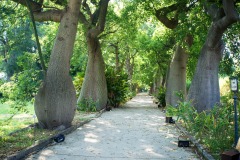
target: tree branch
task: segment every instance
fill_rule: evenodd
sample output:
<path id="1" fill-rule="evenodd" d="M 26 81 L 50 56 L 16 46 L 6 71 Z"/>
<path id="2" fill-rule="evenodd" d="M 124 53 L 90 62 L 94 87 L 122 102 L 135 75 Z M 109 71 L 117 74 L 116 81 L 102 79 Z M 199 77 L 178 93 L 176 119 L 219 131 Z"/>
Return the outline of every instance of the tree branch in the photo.
<path id="1" fill-rule="evenodd" d="M 86 0 L 84 0 L 82 4 L 82 5 L 86 11 L 90 18 L 90 21 L 92 21 L 92 14 L 89 6 L 86 2 Z"/>
<path id="2" fill-rule="evenodd" d="M 46 68 L 43 57 L 40 44 L 39 40 L 36 26 L 34 18 L 33 12 L 30 5 L 29 0 L 25 0 L 25 1 L 30 12 L 30 17 L 32 21 L 34 32 L 35 36 L 38 49 L 39 56 L 41 64 L 42 70 L 43 68 L 44 75 L 45 77 L 47 69 Z"/>
<path id="3" fill-rule="evenodd" d="M 106 18 L 108 5 L 109 1 L 110 0 L 100 0 L 100 4 L 99 2 L 100 7 L 100 11 L 99 16 L 98 23 L 97 27 L 100 32 L 100 33 L 104 31 Z"/>
<path id="4" fill-rule="evenodd" d="M 169 6 L 159 9 L 153 9 L 155 10 L 155 14 L 159 21 L 164 24 L 167 28 L 172 29 L 176 28 L 178 25 L 178 19 L 179 13 L 186 12 L 192 8 L 195 4 L 196 2 L 191 3 L 187 8 L 186 3 L 181 2 L 179 3 L 173 4 Z M 168 14 L 172 13 L 175 12 L 174 16 L 170 18 L 168 18 Z"/>
<path id="5" fill-rule="evenodd" d="M 65 11 L 63 10 L 47 10 L 49 11 L 41 12 L 34 12 L 34 19 L 39 22 L 47 21 L 60 22 L 63 15 L 64 15 Z"/>
<path id="6" fill-rule="evenodd" d="M 41 22 L 45 21 L 49 21 L 60 22 L 62 17 L 65 12 L 64 10 L 57 10 L 57 9 L 45 11 L 44 12 L 40 11 L 42 10 L 43 0 L 42 0 L 38 3 L 34 1 L 30 0 L 28 0 L 29 5 L 33 13 L 34 17 L 35 20 Z M 12 1 L 22 5 L 28 8 L 29 8 L 26 0 L 12 0 Z"/>
<path id="7" fill-rule="evenodd" d="M 172 29 L 176 28 L 178 24 L 178 13 L 177 11 L 174 17 L 174 18 L 169 19 L 167 16 L 168 14 L 173 12 L 177 10 L 178 8 L 178 4 L 173 4 L 173 5 L 166 7 L 156 10 L 155 9 L 155 14 L 159 21 L 163 23 L 167 28 Z"/>
<path id="8" fill-rule="evenodd" d="M 230 25 L 238 21 L 240 21 L 239 15 L 235 8 L 234 1 L 235 0 L 223 0 L 222 3 L 223 3 L 223 7 L 225 15 L 226 16 L 219 20 L 219 21 L 217 25 L 220 26 L 222 26 L 222 29 L 225 29 Z"/>
<path id="9" fill-rule="evenodd" d="M 86 16 L 80 11 L 79 15 L 79 19 L 82 24 L 87 28 L 88 24 L 89 26 L 89 21 L 88 23 Z"/>
<path id="10" fill-rule="evenodd" d="M 209 39 L 208 37 L 206 44 L 213 49 L 221 45 L 223 45 L 221 41 L 222 36 L 225 30 L 231 25 L 239 21 L 239 15 L 235 8 L 234 4 L 234 0 L 222 0 L 223 8 L 218 8 L 218 12 L 223 12 L 223 14 L 221 13 L 222 16 L 217 18 L 218 19 L 213 19 L 213 22 L 210 28 L 208 35 Z M 208 12 L 211 13 L 217 9 L 215 8 L 211 8 L 213 7 L 209 5 Z M 217 14 L 220 15 L 220 13 Z M 211 10 L 212 9 L 212 12 Z"/>
<path id="11" fill-rule="evenodd" d="M 116 30 L 112 31 L 110 31 L 100 35 L 99 38 L 100 39 L 110 34 L 115 33 L 118 31 Z M 111 44 L 112 44 L 112 43 L 111 42 Z"/>

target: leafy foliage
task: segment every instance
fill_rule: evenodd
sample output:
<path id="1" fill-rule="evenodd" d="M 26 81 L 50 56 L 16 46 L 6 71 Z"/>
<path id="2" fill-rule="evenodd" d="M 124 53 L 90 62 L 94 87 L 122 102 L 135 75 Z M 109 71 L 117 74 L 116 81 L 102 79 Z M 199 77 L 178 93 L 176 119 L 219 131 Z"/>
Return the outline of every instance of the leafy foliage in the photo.
<path id="1" fill-rule="evenodd" d="M 162 87 L 161 88 L 160 86 L 159 91 L 156 97 L 157 97 L 158 100 L 160 105 L 163 107 L 167 106 L 166 105 L 166 99 L 165 101 L 166 92 L 166 88 Z"/>
<path id="2" fill-rule="evenodd" d="M 78 74 L 78 75 L 74 77 L 74 81 L 73 82 L 76 92 L 77 98 L 80 94 L 81 89 L 83 82 L 84 78 L 85 77 L 80 74 Z"/>
<path id="3" fill-rule="evenodd" d="M 94 99 L 88 98 L 90 99 L 85 99 L 79 102 L 78 105 L 78 109 L 79 111 L 92 112 L 96 112 L 97 111 L 96 104 L 99 103 L 93 100 Z"/>
<path id="4" fill-rule="evenodd" d="M 167 109 L 167 114 L 171 116 L 177 116 L 177 120 L 183 123 L 187 130 L 203 143 L 204 146 L 209 149 L 210 152 L 216 157 L 226 149 L 232 148 L 233 140 L 234 127 L 233 124 L 233 112 L 232 105 L 228 104 L 221 106 L 215 106 L 212 110 L 208 111 L 204 111 L 200 113 L 197 112 L 190 102 L 180 102 L 178 107 L 169 106 Z"/>
<path id="5" fill-rule="evenodd" d="M 128 75 L 123 72 L 115 73 L 114 69 L 109 67 L 108 66 L 106 73 L 106 77 L 108 92 L 108 101 L 111 106 L 115 107 L 119 107 L 120 103 L 121 103 L 125 102 L 128 97 L 129 93 Z"/>

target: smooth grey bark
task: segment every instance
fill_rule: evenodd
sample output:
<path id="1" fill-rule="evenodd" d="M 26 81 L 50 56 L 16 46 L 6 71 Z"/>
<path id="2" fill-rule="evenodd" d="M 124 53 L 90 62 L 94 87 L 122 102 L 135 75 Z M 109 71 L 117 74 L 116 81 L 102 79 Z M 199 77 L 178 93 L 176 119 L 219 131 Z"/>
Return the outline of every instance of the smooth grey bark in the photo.
<path id="1" fill-rule="evenodd" d="M 174 106 L 179 102 L 177 101 L 182 101 L 185 99 L 186 93 L 186 68 L 188 56 L 185 51 L 181 46 L 177 45 L 176 48 L 173 58 L 170 64 L 169 71 L 167 78 L 166 93 L 166 104 L 169 105 Z M 180 93 L 184 96 L 183 97 L 179 97 L 176 93 Z"/>
<path id="2" fill-rule="evenodd" d="M 153 94 L 157 95 L 159 92 L 160 87 L 162 87 L 162 81 L 163 79 L 161 73 L 161 71 L 162 70 L 158 69 L 154 79 L 153 86 L 153 91 L 152 89 Z"/>
<path id="3" fill-rule="evenodd" d="M 80 12 L 80 17 L 79 17 L 81 22 L 84 26 L 86 30 L 85 36 L 87 41 L 88 51 L 88 61 L 83 84 L 81 90 L 80 95 L 78 99 L 78 103 L 85 101 L 90 101 L 95 103 L 97 111 L 106 107 L 107 103 L 107 86 L 105 74 L 105 65 L 104 60 L 102 56 L 101 47 L 99 40 L 99 35 L 104 31 L 105 25 L 108 6 L 109 0 L 100 0 L 98 4 L 94 13 L 93 14 L 86 0 L 84 0 L 82 6 L 84 7 L 83 12 Z M 88 20 L 87 16 L 90 17 Z M 87 107 L 89 106 L 84 106 Z"/>
<path id="4" fill-rule="evenodd" d="M 166 105 L 169 105 L 174 106 L 179 102 L 177 101 L 182 101 L 185 99 L 186 93 L 186 69 L 187 61 L 188 57 L 184 48 L 183 48 L 178 44 L 176 44 L 176 49 L 174 55 L 167 72 L 166 83 L 166 97 L 165 95 Z M 174 29 L 178 26 L 179 22 L 178 17 L 180 13 L 186 12 L 189 10 L 190 6 L 188 8 L 184 2 L 176 2 L 178 3 L 156 10 L 155 9 L 155 14 L 159 21 L 163 23 L 166 27 L 173 30 Z M 186 35 L 185 43 L 189 46 L 193 45 L 192 44 L 193 37 L 190 35 Z M 183 97 L 179 97 L 176 93 L 178 92 L 182 93 Z M 173 14 L 175 16 L 169 16 L 169 14 Z"/>
<path id="5" fill-rule="evenodd" d="M 239 16 L 235 8 L 233 0 L 222 0 L 222 8 L 220 8 L 215 4 L 207 5 L 207 11 L 209 15 L 210 15 L 212 19 L 212 23 L 209 29 L 205 43 L 201 50 L 196 69 L 192 83 L 190 87 L 187 99 L 192 101 L 193 104 L 199 113 L 204 110 L 211 110 L 215 104 L 221 103 L 220 102 L 219 79 L 218 77 L 219 65 L 225 47 L 222 38 L 223 34 L 230 25 L 239 21 Z"/>
<path id="6" fill-rule="evenodd" d="M 220 102 L 219 77 L 218 79 L 219 64 L 222 56 L 222 55 L 224 47 L 223 44 L 219 44 L 220 46 L 215 49 L 212 50 L 209 46 L 205 45 L 203 47 L 199 57 L 197 66 L 193 80 L 189 90 L 187 99 L 190 101 L 193 101 L 193 104 L 198 111 L 200 112 L 204 110 L 210 110 L 215 104 Z"/>
<path id="7" fill-rule="evenodd" d="M 107 101 L 107 87 L 105 73 L 105 65 L 102 54 L 99 41 L 97 37 L 90 37 L 90 34 L 87 38 L 88 50 L 89 50 L 88 57 L 87 69 L 86 70 L 83 84 L 81 90 L 80 95 L 78 99 L 78 103 L 85 100 L 90 100 L 96 102 L 96 110 L 100 110 L 106 107 Z"/>
<path id="8" fill-rule="evenodd" d="M 66 127 L 70 126 L 75 114 L 76 106 L 76 93 L 73 85 L 72 80 L 69 74 L 70 64 L 70 59 L 72 55 L 74 43 L 76 35 L 77 30 L 77 26 L 79 18 L 79 9 L 82 1 L 76 0 L 70 0 L 66 11 L 61 20 L 57 35 L 53 49 L 51 54 L 46 76 L 41 87 L 38 92 L 35 98 L 35 102 L 34 106 L 35 108 L 35 112 L 41 127 L 49 129 L 54 129 L 60 126 Z"/>

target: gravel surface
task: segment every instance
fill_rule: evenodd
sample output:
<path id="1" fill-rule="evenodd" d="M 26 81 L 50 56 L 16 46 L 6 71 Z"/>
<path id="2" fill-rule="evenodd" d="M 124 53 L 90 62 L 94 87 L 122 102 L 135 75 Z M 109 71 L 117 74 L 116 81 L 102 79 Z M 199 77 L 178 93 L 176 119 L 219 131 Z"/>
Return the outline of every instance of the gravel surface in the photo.
<path id="1" fill-rule="evenodd" d="M 61 143 L 56 143 L 33 155 L 27 158 L 27 160 L 84 160 L 157 160 L 161 159 L 172 160 L 196 160 L 200 159 L 198 155 L 194 153 L 193 149 L 191 147 L 187 148 L 181 148 L 177 146 L 178 138 L 181 134 L 174 125 L 165 123 L 165 114 L 158 109 L 156 104 L 153 103 L 153 99 L 145 94 L 140 94 L 121 107 L 108 112 L 104 112 L 100 117 L 95 119 L 81 127 L 72 133 L 66 136 L 65 141 Z"/>

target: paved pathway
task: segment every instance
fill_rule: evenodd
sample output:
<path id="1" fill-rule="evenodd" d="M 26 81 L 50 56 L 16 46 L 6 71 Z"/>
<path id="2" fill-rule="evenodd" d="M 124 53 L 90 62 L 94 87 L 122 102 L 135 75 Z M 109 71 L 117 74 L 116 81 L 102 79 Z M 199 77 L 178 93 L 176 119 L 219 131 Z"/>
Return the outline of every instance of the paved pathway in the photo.
<path id="1" fill-rule="evenodd" d="M 113 109 L 112 111 L 103 113 L 100 117 L 93 120 L 89 123 L 79 128 L 71 134 L 67 135 L 65 141 L 61 143 L 53 145 L 27 158 L 29 160 L 35 159 L 42 160 L 157 160 L 161 159 L 168 160 L 196 160 L 200 159 L 193 151 L 191 148 L 179 148 L 177 145 L 177 138 L 180 134 L 174 126 L 169 124 L 164 123 L 165 121 L 164 113 L 161 112 L 153 102 L 150 96 L 140 94 L 127 103 L 126 103 L 124 108 Z"/>

